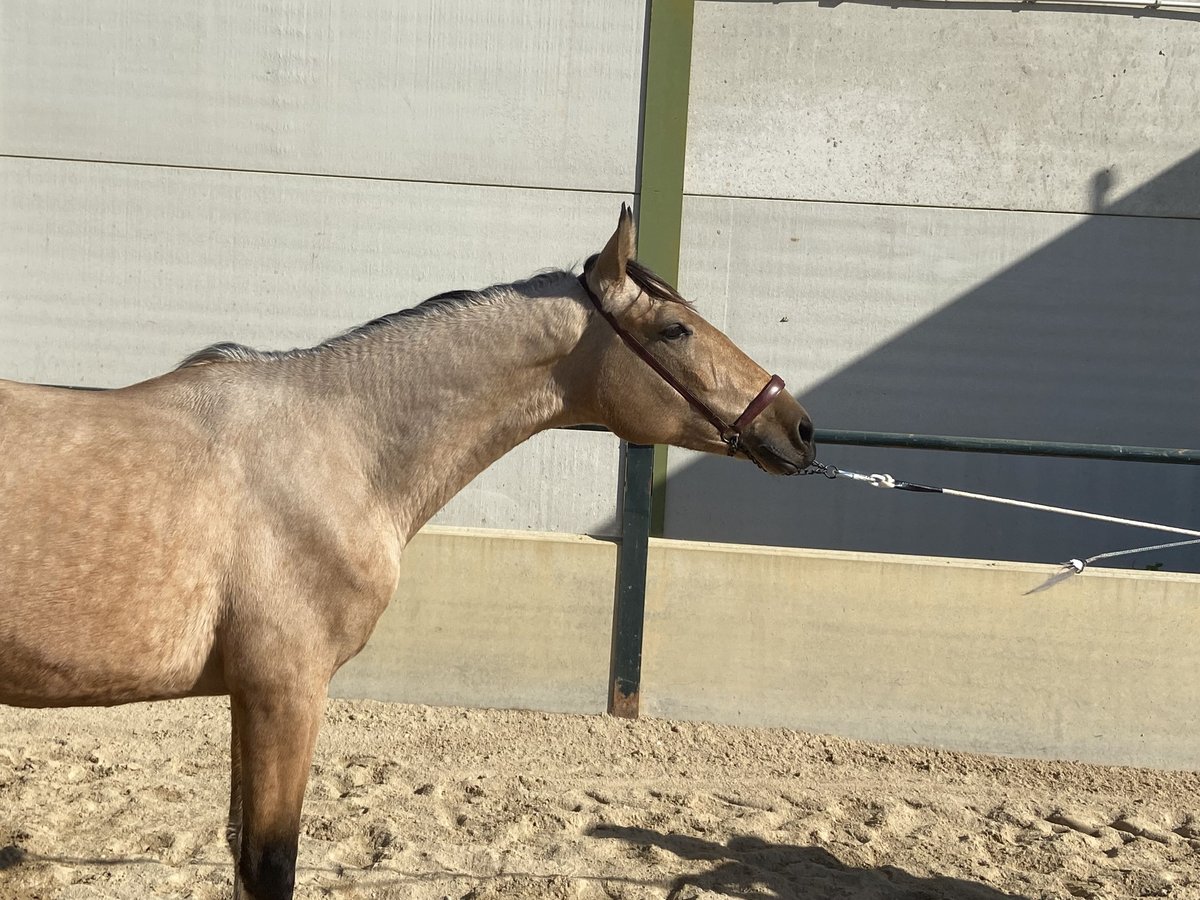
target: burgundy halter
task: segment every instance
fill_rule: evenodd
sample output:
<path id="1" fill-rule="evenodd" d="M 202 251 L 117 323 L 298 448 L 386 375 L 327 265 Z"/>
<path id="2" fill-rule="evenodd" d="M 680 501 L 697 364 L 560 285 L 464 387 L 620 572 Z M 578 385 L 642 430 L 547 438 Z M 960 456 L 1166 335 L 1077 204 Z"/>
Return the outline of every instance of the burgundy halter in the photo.
<path id="1" fill-rule="evenodd" d="M 770 404 L 785 387 L 785 383 L 779 375 L 772 375 L 767 383 L 732 424 L 728 424 L 703 401 L 696 396 L 669 371 L 606 310 L 587 282 L 586 273 L 579 275 L 579 281 L 593 305 L 629 348 L 652 368 L 657 374 L 715 427 L 728 448 L 728 455 L 733 456 L 741 449 L 750 455 L 748 450 L 743 446 L 742 433 Z"/>

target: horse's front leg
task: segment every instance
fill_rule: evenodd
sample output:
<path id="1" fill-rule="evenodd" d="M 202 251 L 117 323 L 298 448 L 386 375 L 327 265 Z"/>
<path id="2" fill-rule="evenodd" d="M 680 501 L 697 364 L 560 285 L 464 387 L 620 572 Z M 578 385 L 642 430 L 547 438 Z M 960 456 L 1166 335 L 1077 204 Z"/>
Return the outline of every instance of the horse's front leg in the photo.
<path id="1" fill-rule="evenodd" d="M 225 834 L 227 844 L 230 850 L 235 866 L 234 893 L 233 900 L 242 900 L 240 880 L 235 873 L 240 857 L 239 847 L 242 823 L 241 780 L 241 753 L 237 722 L 238 717 L 231 714 L 230 767 L 230 796 L 229 811 Z"/>
<path id="2" fill-rule="evenodd" d="M 234 897 L 243 900 L 290 900 L 293 895 L 301 810 L 313 752 L 325 705 L 327 682 L 299 682 L 234 690 L 231 700 L 235 761 L 231 769 L 235 784 L 231 792 L 231 822 L 234 817 L 234 807 L 240 805 L 240 829 L 233 847 L 236 857 Z"/>

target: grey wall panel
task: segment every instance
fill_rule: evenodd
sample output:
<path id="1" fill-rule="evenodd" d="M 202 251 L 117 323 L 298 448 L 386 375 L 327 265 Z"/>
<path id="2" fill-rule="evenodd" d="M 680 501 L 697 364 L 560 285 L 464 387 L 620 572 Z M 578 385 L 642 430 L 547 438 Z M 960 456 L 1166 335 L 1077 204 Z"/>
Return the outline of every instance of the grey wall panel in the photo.
<path id="1" fill-rule="evenodd" d="M 266 348 L 304 346 L 378 315 L 411 305 L 439 291 L 516 280 L 541 269 L 573 266 L 600 248 L 612 230 L 623 195 L 236 173 L 153 167 L 6 159 L 0 167 L 0 378 L 113 387 L 164 372 L 192 350 L 226 338 Z M 616 441 L 604 433 L 541 435 L 482 476 L 438 518 L 443 522 L 611 534 L 616 480 Z"/>
<path id="2" fill-rule="evenodd" d="M 782 374 L 822 427 L 1190 447 L 1200 446 L 1200 303 L 1200 221 L 722 199 L 693 197 L 686 200 L 681 285 L 685 293 L 763 364 Z M 890 494 L 846 484 L 776 483 L 748 466 L 672 451 L 667 508 L 667 536 L 743 542 L 995 558 L 1052 560 L 1155 541 L 1155 535 L 973 506 L 963 501 Z M 1200 471 L 1182 468 L 823 448 L 826 461 L 901 477 L 1199 527 Z M 1171 568 L 1200 567 L 1200 554 L 1177 553 L 1157 560 Z"/>
<path id="3" fill-rule="evenodd" d="M 324 5 L 285 0 L 248 4 L 228 0 L 212 3 L 105 0 L 80 4 L 70 0 L 4 0 L 0 5 L 0 153 L 282 171 L 369 175 L 411 179 L 631 191 L 634 187 L 645 0 L 587 0 L 568 4 L 542 0 L 381 2 Z"/>
<path id="4" fill-rule="evenodd" d="M 1159 176 L 1200 147 L 1200 17 L 1188 13 L 1130 16 L 1128 10 L 989 9 L 986 4 L 904 6 L 868 3 L 785 3 L 701 2 L 696 4 L 686 180 L 688 192 L 737 196 L 1064 211 L 1106 211 L 1153 177 L 1157 186 L 1117 210 L 1140 215 L 1200 216 L 1200 177 L 1192 167 L 1167 180 Z"/>
<path id="5" fill-rule="evenodd" d="M 613 434 L 555 430 L 538 434 L 500 459 L 461 491 L 433 520 L 434 524 L 583 534 L 608 537 L 621 534 L 617 510 L 619 441 Z"/>
<path id="6" fill-rule="evenodd" d="M 1200 252 L 1200 221 L 705 198 L 686 198 L 680 285 L 701 309 L 770 367 L 785 369 L 791 387 L 837 415 L 839 428 L 993 434 L 998 428 L 1009 434 L 1057 440 L 1180 444 L 1196 437 L 1198 425 L 1180 411 L 1194 407 L 1200 394 Z"/>
<path id="7" fill-rule="evenodd" d="M 572 267 L 603 246 L 628 195 L 530 190 L 332 178 L 296 177 L 155 167 L 5 159 L 0 164 L 0 378 L 114 387 L 165 371 L 189 352 L 216 341 L 230 339 L 265 348 L 305 346 L 380 314 L 410 306 L 439 291 L 516 280 L 546 268 Z"/>

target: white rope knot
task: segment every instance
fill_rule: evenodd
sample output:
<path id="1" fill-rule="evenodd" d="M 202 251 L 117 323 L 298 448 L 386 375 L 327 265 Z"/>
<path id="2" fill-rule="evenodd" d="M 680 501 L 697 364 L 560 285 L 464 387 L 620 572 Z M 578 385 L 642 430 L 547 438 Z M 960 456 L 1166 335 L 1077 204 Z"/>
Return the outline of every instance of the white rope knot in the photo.
<path id="1" fill-rule="evenodd" d="M 868 480 L 871 486 L 879 488 L 896 488 L 895 479 L 889 474 L 871 474 Z"/>

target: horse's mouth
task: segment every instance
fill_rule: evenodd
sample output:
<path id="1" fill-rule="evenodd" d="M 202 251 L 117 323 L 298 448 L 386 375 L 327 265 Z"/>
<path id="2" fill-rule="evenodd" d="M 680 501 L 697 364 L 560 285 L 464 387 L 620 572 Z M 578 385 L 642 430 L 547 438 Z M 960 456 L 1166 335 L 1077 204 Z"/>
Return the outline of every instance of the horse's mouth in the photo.
<path id="1" fill-rule="evenodd" d="M 776 450 L 768 444 L 762 443 L 747 452 L 751 459 L 760 468 L 769 474 L 776 475 L 795 475 L 807 468 L 815 457 L 815 449 L 809 448 L 802 452 L 801 458 L 797 460 L 790 454 L 786 456 Z"/>

